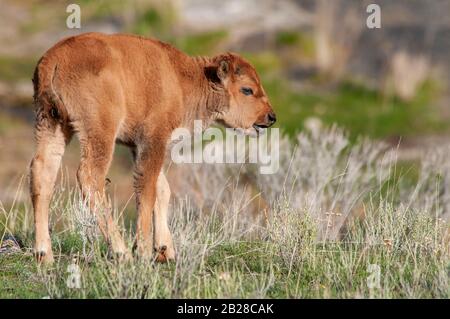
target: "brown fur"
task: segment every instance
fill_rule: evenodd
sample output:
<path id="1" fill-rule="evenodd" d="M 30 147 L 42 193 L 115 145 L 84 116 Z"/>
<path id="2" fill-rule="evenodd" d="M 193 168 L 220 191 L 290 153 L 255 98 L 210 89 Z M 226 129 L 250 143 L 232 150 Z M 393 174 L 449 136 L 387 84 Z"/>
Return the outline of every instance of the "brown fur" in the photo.
<path id="1" fill-rule="evenodd" d="M 48 226 L 48 208 L 61 159 L 66 145 L 75 132 L 78 136 L 81 146 L 81 160 L 77 176 L 83 194 L 89 201 L 92 211 L 97 214 L 100 228 L 115 253 L 128 256 L 127 249 L 111 216 L 104 193 L 105 179 L 112 158 L 115 142 L 123 143 L 132 149 L 135 159 L 135 191 L 138 211 L 137 242 L 138 253 L 143 256 L 151 256 L 153 248 L 159 252 L 158 259 L 162 260 L 174 258 L 175 252 L 167 225 L 167 207 L 171 191 L 161 170 L 167 145 L 173 130 L 179 127 L 192 127 L 192 120 L 201 119 L 207 124 L 218 122 L 230 127 L 251 130 L 253 125 L 269 127 L 276 119 L 255 69 L 238 55 L 229 53 L 210 58 L 202 57 L 190 57 L 173 47 L 160 41 L 129 35 L 108 35 L 97 33 L 88 33 L 62 40 L 46 52 L 37 65 L 34 76 L 34 96 L 37 113 L 36 120 L 37 151 L 31 164 L 31 193 L 35 216 L 36 238 L 35 251 L 39 261 L 49 262 L 53 261 Z M 251 88 L 254 94 L 248 97 L 240 91 L 243 86 Z"/>

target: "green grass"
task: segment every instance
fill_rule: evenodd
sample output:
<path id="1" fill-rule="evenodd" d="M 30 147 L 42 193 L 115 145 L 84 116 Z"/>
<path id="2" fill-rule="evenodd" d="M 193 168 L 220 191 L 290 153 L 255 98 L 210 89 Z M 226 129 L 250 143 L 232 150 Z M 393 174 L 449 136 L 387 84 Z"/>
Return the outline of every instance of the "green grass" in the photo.
<path id="1" fill-rule="evenodd" d="M 192 35 L 188 35 L 175 38 L 170 41 L 177 47 L 182 50 L 188 54 L 193 55 L 205 55 L 217 53 L 217 48 L 227 37 L 229 33 L 224 30 L 217 30 L 219 31 L 206 32 Z"/>
<path id="2" fill-rule="evenodd" d="M 82 0 L 78 2 L 82 10 L 82 13 L 86 19 L 98 19 L 107 18 L 113 16 L 120 16 L 124 11 L 128 5 L 132 5 L 126 1 L 114 0 L 102 0 L 96 1 L 86 0 Z"/>
<path id="3" fill-rule="evenodd" d="M 276 34 L 275 39 L 275 44 L 278 48 L 289 49 L 297 55 L 304 59 L 310 59 L 314 57 L 315 51 L 315 45 L 314 40 L 312 36 L 301 32 L 289 31 L 281 31 Z"/>
<path id="4" fill-rule="evenodd" d="M 167 26 L 162 17 L 159 11 L 153 8 L 149 8 L 140 15 L 134 24 L 132 31 L 137 34 L 143 35 L 156 34 L 161 33 L 166 30 Z"/>
<path id="5" fill-rule="evenodd" d="M 15 254 L 8 255 L 0 256 L 0 299 L 9 298 L 41 298 L 46 296 L 45 286 L 38 276 L 36 264 L 31 255 Z"/>
<path id="6" fill-rule="evenodd" d="M 296 32 L 283 31 L 276 34 L 276 43 L 279 45 L 291 46 L 296 45 L 300 42 L 300 33 Z"/>
<path id="7" fill-rule="evenodd" d="M 22 57 L 4 56 L 0 56 L 0 80 L 7 82 L 14 82 L 18 80 L 29 80 L 31 84 L 31 79 L 33 75 L 34 69 L 37 63 L 38 59 L 34 57 L 28 57 L 26 58 Z"/>
<path id="8" fill-rule="evenodd" d="M 10 115 L 11 114 L 6 114 L 2 112 L 0 112 L 0 135 L 7 134 L 11 134 L 12 132 L 21 131 L 25 129 L 29 129 L 29 127 L 25 125 L 23 121 L 22 120 Z"/>
<path id="9" fill-rule="evenodd" d="M 265 86 L 267 86 L 267 83 L 272 83 L 268 80 L 274 80 L 274 76 L 275 77 L 279 76 L 279 71 L 282 66 L 282 62 L 278 56 L 273 52 L 265 51 L 267 52 L 251 53 L 244 53 L 243 55 L 246 59 L 250 61 L 257 71 L 261 78 L 268 81 L 263 81 Z"/>

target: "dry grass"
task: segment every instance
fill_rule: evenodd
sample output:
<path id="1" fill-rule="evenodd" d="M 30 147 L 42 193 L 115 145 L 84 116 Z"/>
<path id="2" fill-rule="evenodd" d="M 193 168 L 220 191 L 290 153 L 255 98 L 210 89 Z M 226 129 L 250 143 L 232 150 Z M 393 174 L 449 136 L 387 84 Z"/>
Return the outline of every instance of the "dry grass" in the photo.
<path id="1" fill-rule="evenodd" d="M 443 219 L 449 212 L 450 172 L 444 150 L 429 153 L 423 160 L 416 180 L 407 183 L 400 178 L 392 179 L 398 165 L 394 153 L 383 145 L 364 140 L 352 145 L 341 130 L 334 128 L 326 131 L 299 135 L 295 144 L 283 138 L 280 155 L 281 170 L 275 175 L 258 175 L 256 166 L 214 165 L 191 166 L 188 178 L 205 187 L 194 191 L 201 194 L 201 201 L 192 196 L 173 199 L 171 207 L 171 228 L 174 234 L 178 255 L 176 262 L 169 264 L 158 264 L 135 259 L 129 262 L 110 260 L 105 243 L 96 235 L 95 226 L 77 192 L 63 183 L 58 188 L 52 204 L 53 244 L 57 258 L 55 265 L 47 269 L 35 268 L 30 251 L 32 235 L 28 203 L 17 203 L 9 209 L 1 208 L 1 235 L 12 234 L 24 240 L 25 252 L 0 256 L 0 297 L 98 298 L 202 298 L 237 297 L 278 298 L 282 297 L 345 298 L 449 298 L 449 248 L 448 225 Z M 259 215 L 249 214 L 249 205 L 256 199 L 254 192 L 245 192 L 250 187 L 260 190 L 257 195 L 268 203 Z M 131 246 L 133 229 L 128 227 L 121 208 L 114 210 Z M 80 288 L 73 288 L 70 282 L 77 266 L 80 271 Z M 379 285 L 369 286 L 367 282 L 373 279 L 373 265 L 380 270 Z M 27 270 L 14 273 L 13 268 Z"/>

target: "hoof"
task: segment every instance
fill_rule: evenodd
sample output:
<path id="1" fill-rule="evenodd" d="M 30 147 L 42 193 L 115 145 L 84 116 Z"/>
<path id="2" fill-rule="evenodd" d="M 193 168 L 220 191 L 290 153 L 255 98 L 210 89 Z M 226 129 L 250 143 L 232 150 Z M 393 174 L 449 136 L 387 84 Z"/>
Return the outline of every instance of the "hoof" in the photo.
<path id="1" fill-rule="evenodd" d="M 35 250 L 34 253 L 35 258 L 38 264 L 51 265 L 54 261 L 53 253 L 51 252 L 52 251 L 48 252 L 41 250 Z"/>
<path id="2" fill-rule="evenodd" d="M 156 255 L 155 259 L 157 262 L 164 263 L 168 262 L 176 260 L 175 259 L 175 253 L 173 249 L 167 249 L 169 248 L 165 245 L 163 245 L 158 248 L 155 248 Z"/>

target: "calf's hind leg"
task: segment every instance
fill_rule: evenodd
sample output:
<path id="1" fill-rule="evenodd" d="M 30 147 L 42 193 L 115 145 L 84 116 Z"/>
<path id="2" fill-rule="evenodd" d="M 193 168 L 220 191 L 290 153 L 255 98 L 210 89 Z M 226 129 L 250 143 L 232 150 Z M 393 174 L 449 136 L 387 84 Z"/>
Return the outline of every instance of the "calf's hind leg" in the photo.
<path id="1" fill-rule="evenodd" d="M 34 253 L 38 262 L 49 263 L 53 263 L 53 252 L 52 252 L 48 221 L 49 217 L 48 211 L 57 175 L 66 144 L 70 141 L 71 133 L 63 130 L 62 126 L 54 121 L 50 118 L 44 117 L 42 113 L 38 113 L 36 128 L 35 132 L 37 144 L 36 152 L 32 160 L 30 167 L 30 190 L 34 212 L 35 238 Z"/>
<path id="2" fill-rule="evenodd" d="M 110 246 L 110 248 L 115 255 L 120 258 L 124 257 L 129 259 L 130 255 L 117 226 L 111 215 L 111 209 L 104 191 L 106 175 L 111 162 L 115 143 L 115 138 L 106 132 L 99 132 L 95 135 L 91 130 L 90 137 L 80 136 L 81 152 L 81 162 L 77 174 L 77 178 L 84 197 L 88 202 L 91 212 L 95 213 L 100 230 Z"/>

